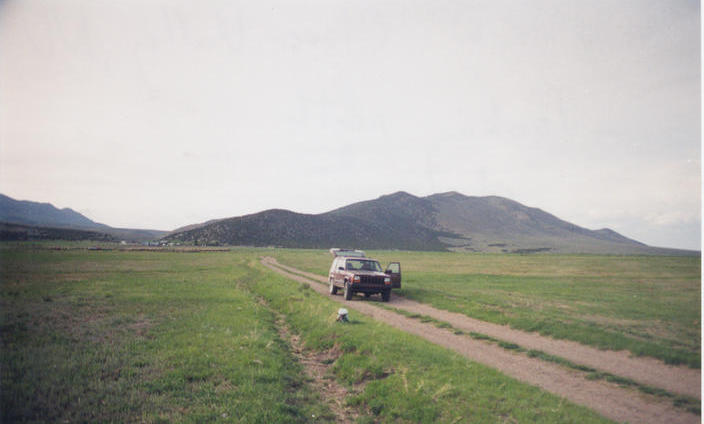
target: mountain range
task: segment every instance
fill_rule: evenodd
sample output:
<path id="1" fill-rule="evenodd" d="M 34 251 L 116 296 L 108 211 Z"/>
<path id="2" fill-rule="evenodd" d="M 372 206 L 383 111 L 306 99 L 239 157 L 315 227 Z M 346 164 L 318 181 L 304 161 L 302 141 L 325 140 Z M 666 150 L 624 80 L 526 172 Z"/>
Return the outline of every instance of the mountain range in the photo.
<path id="1" fill-rule="evenodd" d="M 167 231 L 116 228 L 93 221 L 81 214 L 69 208 L 59 209 L 48 203 L 16 200 L 0 193 L 0 239 L 11 240 L 43 239 L 92 240 L 122 240 L 138 242 L 156 239 L 166 235 Z"/>
<path id="2" fill-rule="evenodd" d="M 0 240 L 30 240 L 45 239 L 125 241 L 137 242 L 160 239 L 164 241 L 190 244 L 262 246 L 309 248 L 349 247 L 349 248 L 519 253 L 657 254 L 668 255 L 699 255 L 697 251 L 670 249 L 649 246 L 608 229 L 590 230 L 565 221 L 537 208 L 528 207 L 510 199 L 496 196 L 468 196 L 455 192 L 441 193 L 420 197 L 404 192 L 397 192 L 372 200 L 355 203 L 322 214 L 303 214 L 281 209 L 272 209 L 249 215 L 212 220 L 179 228 L 170 232 L 154 230 L 116 228 L 96 222 L 69 208 L 59 209 L 50 204 L 15 200 L 0 193 Z"/>
<path id="3" fill-rule="evenodd" d="M 559 253 L 624 254 L 699 254 L 694 251 L 651 247 L 609 229 L 590 230 L 567 222 L 537 208 L 528 207 L 509 199 L 496 196 L 476 197 L 450 192 L 421 197 L 404 192 L 398 192 L 371 200 L 356 203 L 320 214 L 303 214 L 281 209 L 273 209 L 249 215 L 215 220 L 178 229 L 165 236 L 165 240 L 199 244 L 216 244 L 313 248 L 348 247 L 367 249 L 386 249 L 526 253 L 542 252 Z"/>

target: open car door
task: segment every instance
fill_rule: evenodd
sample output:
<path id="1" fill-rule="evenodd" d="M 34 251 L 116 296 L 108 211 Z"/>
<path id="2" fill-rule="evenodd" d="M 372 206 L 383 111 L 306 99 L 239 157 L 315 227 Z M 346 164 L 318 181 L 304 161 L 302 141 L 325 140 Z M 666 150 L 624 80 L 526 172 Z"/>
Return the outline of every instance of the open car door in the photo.
<path id="1" fill-rule="evenodd" d="M 392 262 L 386 267 L 385 273 L 391 277 L 392 288 L 401 288 L 401 267 L 399 262 Z"/>

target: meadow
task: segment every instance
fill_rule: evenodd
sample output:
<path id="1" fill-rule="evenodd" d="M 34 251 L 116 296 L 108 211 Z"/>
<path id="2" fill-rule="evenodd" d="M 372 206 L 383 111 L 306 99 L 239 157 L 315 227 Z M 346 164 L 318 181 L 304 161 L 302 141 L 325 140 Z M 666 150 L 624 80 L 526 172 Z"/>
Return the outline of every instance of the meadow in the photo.
<path id="1" fill-rule="evenodd" d="M 310 381 L 281 331 L 282 324 L 299 337 L 306 351 L 329 353 L 329 378 L 348 388 L 347 406 L 357 411 L 356 422 L 607 422 L 594 412 L 517 381 L 435 345 L 358 314 L 347 325 L 334 322 L 338 305 L 307 287 L 263 268 L 258 259 L 263 255 L 306 258 L 312 264 L 322 252 L 237 249 L 227 252 L 140 252 L 73 250 L 48 250 L 46 245 L 8 244 L 0 246 L 0 342 L 2 347 L 0 406 L 2 422 L 106 422 L 199 422 L 212 421 L 257 423 L 336 422 L 335 416 Z M 413 286 L 413 271 L 409 269 L 409 291 Z"/>
<path id="2" fill-rule="evenodd" d="M 414 300 L 489 322 L 509 325 L 514 328 L 574 341 L 604 349 L 627 350 L 636 355 L 654 357 L 671 364 L 685 364 L 694 368 L 700 368 L 701 265 L 699 257 L 566 255 L 526 255 L 385 251 L 369 251 L 366 255 L 379 259 L 383 267 L 390 261 L 401 261 L 403 274 L 403 288 L 395 292 Z M 273 255 L 282 263 L 327 277 L 331 256 L 325 250 L 276 250 Z"/>

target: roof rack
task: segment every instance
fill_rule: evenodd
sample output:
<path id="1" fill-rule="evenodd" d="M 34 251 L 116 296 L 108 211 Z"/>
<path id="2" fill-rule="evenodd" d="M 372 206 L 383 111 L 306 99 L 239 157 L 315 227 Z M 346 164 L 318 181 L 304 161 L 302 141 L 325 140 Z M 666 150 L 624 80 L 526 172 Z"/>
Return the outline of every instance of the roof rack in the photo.
<path id="1" fill-rule="evenodd" d="M 361 250 L 351 249 L 332 248 L 328 251 L 335 257 L 341 256 L 350 257 L 366 257 L 365 252 Z"/>

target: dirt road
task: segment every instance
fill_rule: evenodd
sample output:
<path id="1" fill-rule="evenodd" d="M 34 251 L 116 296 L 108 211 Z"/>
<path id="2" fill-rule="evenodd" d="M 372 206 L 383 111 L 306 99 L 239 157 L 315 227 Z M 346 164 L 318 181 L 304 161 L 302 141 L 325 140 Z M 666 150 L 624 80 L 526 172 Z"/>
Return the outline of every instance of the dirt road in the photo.
<path id="1" fill-rule="evenodd" d="M 527 349 L 539 350 L 601 371 L 628 378 L 642 384 L 663 389 L 673 393 L 691 396 L 701 399 L 701 370 L 680 366 L 670 366 L 654 358 L 640 357 L 632 357 L 628 351 L 611 351 L 601 350 L 575 342 L 555 339 L 535 333 L 529 333 L 504 326 L 473 319 L 462 314 L 450 312 L 398 296 L 394 295 L 388 305 L 411 312 L 429 316 L 449 323 L 454 327 L 464 331 L 484 334 L 500 340 L 517 344 Z M 274 264 L 281 268 L 307 277 L 314 280 L 327 284 L 327 278 L 280 264 L 274 260 Z"/>
<path id="2" fill-rule="evenodd" d="M 586 406 L 613 420 L 634 423 L 700 423 L 700 417 L 676 408 L 668 401 L 631 390 L 601 380 L 597 381 L 585 379 L 583 374 L 545 361 L 509 351 L 500 347 L 424 323 L 376 306 L 368 301 L 346 301 L 340 296 L 329 296 L 326 285 L 310 284 L 314 290 L 343 304 L 348 308 L 356 310 L 404 331 L 420 336 L 434 343 L 453 350 L 474 361 L 493 367 L 510 376 L 566 398 L 574 403 Z M 493 335 L 483 327 L 475 326 L 488 323 L 478 322 L 460 314 L 444 315 L 450 313 L 395 296 L 389 305 L 410 311 L 431 316 L 450 323 L 457 328 L 483 333 L 502 340 L 511 341 L 509 333 Z M 297 281 L 307 283 L 326 281 L 319 276 L 307 273 L 279 264 L 272 258 L 265 258 L 261 261 L 266 267 Z M 535 334 L 523 333 L 522 337 L 535 336 L 535 340 L 514 341 L 522 346 L 541 350 L 550 353 L 549 348 L 540 344 L 539 340 L 556 341 Z M 643 358 L 630 358 L 622 356 L 622 360 L 636 361 Z M 572 346 L 564 345 L 559 348 L 569 350 Z M 601 364 L 596 369 L 605 370 L 605 364 Z M 598 353 L 604 353 L 592 348 L 587 348 Z M 612 374 L 623 375 L 619 371 Z"/>

